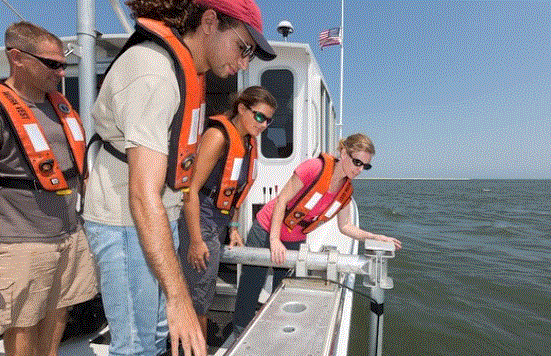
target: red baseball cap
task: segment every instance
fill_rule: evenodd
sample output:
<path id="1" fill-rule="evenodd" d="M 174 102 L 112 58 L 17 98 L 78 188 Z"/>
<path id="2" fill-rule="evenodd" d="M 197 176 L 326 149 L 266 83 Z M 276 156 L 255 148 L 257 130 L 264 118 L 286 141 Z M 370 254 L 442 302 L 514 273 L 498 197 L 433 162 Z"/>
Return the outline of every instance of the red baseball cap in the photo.
<path id="1" fill-rule="evenodd" d="M 242 21 L 256 44 L 255 53 L 260 59 L 267 61 L 274 59 L 276 55 L 273 49 L 268 43 L 263 34 L 263 24 L 260 9 L 254 0 L 194 0 L 195 3 L 208 7 L 241 21 Z"/>

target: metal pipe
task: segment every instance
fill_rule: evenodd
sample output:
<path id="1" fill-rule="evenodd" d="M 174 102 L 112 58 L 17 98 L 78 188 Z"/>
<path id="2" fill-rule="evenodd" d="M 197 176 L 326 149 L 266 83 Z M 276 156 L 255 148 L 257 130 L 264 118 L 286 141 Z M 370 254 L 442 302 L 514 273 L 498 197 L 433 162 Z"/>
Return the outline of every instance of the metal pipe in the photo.
<path id="1" fill-rule="evenodd" d="M 26 21 L 24 17 L 6 0 L 2 0 L 2 1 L 17 17 L 22 21 Z"/>
<path id="2" fill-rule="evenodd" d="M 382 288 L 378 287 L 370 288 L 370 295 L 373 299 L 370 306 L 371 310 L 369 318 L 370 318 L 369 339 L 369 356 L 382 356 L 383 342 L 384 309 L 384 292 Z"/>
<path id="3" fill-rule="evenodd" d="M 292 268 L 302 261 L 299 258 L 299 251 L 289 250 L 286 251 L 286 258 L 283 264 L 279 265 L 272 264 L 270 249 L 266 248 L 244 247 L 234 247 L 230 249 L 226 247 L 222 256 L 222 263 L 230 263 L 263 266 L 270 266 L 288 268 Z M 349 255 L 336 252 L 337 258 L 335 263 L 337 271 L 344 273 L 368 274 L 371 261 L 363 255 Z M 329 252 L 313 252 L 308 251 L 304 260 L 307 270 L 327 270 L 329 263 Z"/>
<path id="4" fill-rule="evenodd" d="M 133 28 L 130 24 L 126 15 L 122 9 L 120 5 L 120 1 L 118 0 L 110 0 L 111 5 L 121 25 L 128 34 L 130 34 L 133 32 Z"/>
<path id="5" fill-rule="evenodd" d="M 96 56 L 96 46 L 95 0 L 77 0 L 77 35 L 79 47 L 79 64 L 78 68 L 79 78 L 79 113 L 82 120 L 88 139 L 93 135 L 93 120 L 91 113 L 96 94 L 96 70 L 95 66 Z"/>

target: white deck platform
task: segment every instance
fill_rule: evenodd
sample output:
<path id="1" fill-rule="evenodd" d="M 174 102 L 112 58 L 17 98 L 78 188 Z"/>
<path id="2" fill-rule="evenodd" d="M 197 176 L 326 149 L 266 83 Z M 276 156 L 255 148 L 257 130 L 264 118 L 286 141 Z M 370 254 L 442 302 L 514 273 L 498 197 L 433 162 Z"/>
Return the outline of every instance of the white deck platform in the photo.
<path id="1" fill-rule="evenodd" d="M 334 330 L 338 322 L 342 289 L 338 288 L 335 284 L 312 280 L 284 280 L 283 285 L 269 300 L 252 323 L 244 332 L 235 345 L 227 355 L 254 356 L 275 355 L 297 356 L 302 355 L 327 355 L 330 351 L 334 335 Z"/>

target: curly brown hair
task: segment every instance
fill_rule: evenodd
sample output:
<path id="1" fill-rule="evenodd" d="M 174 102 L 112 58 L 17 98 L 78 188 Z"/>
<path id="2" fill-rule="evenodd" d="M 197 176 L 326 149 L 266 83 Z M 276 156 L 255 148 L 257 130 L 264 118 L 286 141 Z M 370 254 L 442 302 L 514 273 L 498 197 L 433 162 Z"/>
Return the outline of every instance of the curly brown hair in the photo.
<path id="1" fill-rule="evenodd" d="M 182 34 L 193 33 L 200 24 L 203 13 L 207 10 L 207 7 L 192 2 L 192 0 L 129 0 L 124 3 L 131 9 L 133 18 L 142 17 L 148 18 L 164 22 L 167 26 L 175 28 Z M 218 28 L 222 31 L 232 27 L 238 26 L 239 21 L 227 15 L 217 12 L 219 23 Z"/>

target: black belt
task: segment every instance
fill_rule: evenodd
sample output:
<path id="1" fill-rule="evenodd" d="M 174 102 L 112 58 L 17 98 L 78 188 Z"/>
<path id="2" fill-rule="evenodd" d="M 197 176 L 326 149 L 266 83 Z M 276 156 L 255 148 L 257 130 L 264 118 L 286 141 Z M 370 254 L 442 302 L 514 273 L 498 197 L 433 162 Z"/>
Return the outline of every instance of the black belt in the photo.
<path id="1" fill-rule="evenodd" d="M 218 190 L 216 189 L 210 189 L 204 186 L 200 189 L 200 193 L 207 197 L 209 197 L 215 200 L 217 200 L 216 199 L 218 195 Z"/>
<path id="2" fill-rule="evenodd" d="M 0 177 L 0 187 L 15 189 L 30 190 L 43 190 L 42 186 L 38 180 L 31 180 L 19 178 Z M 64 178 L 68 180 L 75 177 L 79 175 L 77 169 L 73 167 L 63 172 Z"/>

